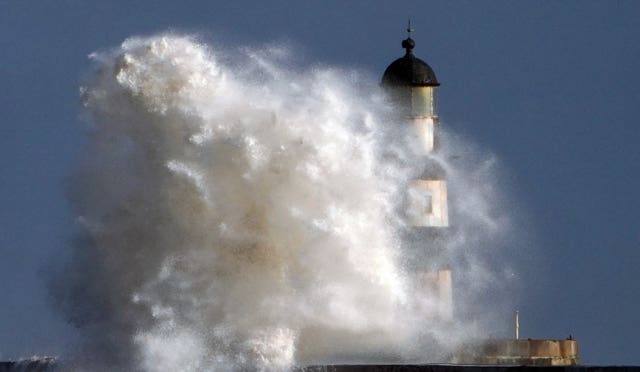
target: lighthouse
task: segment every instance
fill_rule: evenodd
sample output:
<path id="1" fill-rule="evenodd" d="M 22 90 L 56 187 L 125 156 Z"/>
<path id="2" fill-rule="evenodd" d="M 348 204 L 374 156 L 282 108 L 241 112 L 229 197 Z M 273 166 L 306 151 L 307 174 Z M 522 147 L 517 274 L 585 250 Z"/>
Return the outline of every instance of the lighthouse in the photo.
<path id="1" fill-rule="evenodd" d="M 441 228 L 449 226 L 447 195 L 447 185 L 442 168 L 428 156 L 438 150 L 438 131 L 439 123 L 437 111 L 437 90 L 440 85 L 432 68 L 425 62 L 414 55 L 415 42 L 411 37 L 412 28 L 407 29 L 409 36 L 401 42 L 406 54 L 402 57 L 397 59 L 388 66 L 382 77 L 382 85 L 389 93 L 393 100 L 400 120 L 405 122 L 413 127 L 424 156 L 424 172 L 412 182 L 408 193 L 409 203 L 407 214 L 412 225 L 417 228 L 424 227 Z"/>
<path id="2" fill-rule="evenodd" d="M 447 184 L 444 170 L 432 155 L 439 149 L 438 136 L 439 123 L 437 109 L 437 90 L 440 85 L 432 68 L 424 61 L 414 55 L 415 42 L 411 37 L 412 30 L 410 23 L 407 29 L 408 36 L 401 44 L 406 54 L 391 63 L 386 69 L 382 78 L 381 85 L 387 92 L 393 103 L 399 125 L 409 125 L 414 132 L 421 152 L 421 163 L 419 167 L 422 171 L 408 186 L 407 195 L 406 214 L 411 230 L 405 240 L 412 251 L 418 256 L 434 258 L 426 261 L 439 262 L 435 257 L 444 249 L 446 230 L 449 225 Z M 452 289 L 452 272 L 445 267 L 426 266 L 413 268 L 424 295 L 437 300 L 437 304 L 430 314 L 444 320 L 453 320 Z"/>

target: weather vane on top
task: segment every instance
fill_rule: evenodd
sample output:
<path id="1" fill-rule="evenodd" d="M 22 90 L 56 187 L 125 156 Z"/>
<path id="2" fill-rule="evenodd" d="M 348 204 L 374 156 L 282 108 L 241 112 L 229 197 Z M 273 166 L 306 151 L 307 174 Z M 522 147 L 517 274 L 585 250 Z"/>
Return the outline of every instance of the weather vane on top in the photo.
<path id="1" fill-rule="evenodd" d="M 411 33 L 415 30 L 411 27 L 411 21 L 409 17 L 408 22 L 408 28 L 407 26 L 408 38 L 410 38 L 411 37 Z"/>

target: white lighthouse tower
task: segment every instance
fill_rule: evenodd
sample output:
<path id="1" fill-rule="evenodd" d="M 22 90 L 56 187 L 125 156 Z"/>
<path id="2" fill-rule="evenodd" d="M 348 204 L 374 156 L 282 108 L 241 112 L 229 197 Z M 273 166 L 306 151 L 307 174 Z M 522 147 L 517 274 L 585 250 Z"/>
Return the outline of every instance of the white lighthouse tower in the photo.
<path id="1" fill-rule="evenodd" d="M 384 73 L 381 84 L 390 91 L 393 97 L 400 114 L 414 127 L 425 156 L 438 150 L 438 139 L 437 90 L 440 85 L 431 67 L 421 59 L 415 57 L 413 53 L 415 42 L 410 36 L 401 43 L 406 52 L 405 56 L 396 60 L 388 66 Z M 447 187 L 443 172 L 437 164 L 425 164 L 425 173 L 413 182 L 409 195 L 410 203 L 408 214 L 413 225 L 417 227 L 448 227 Z M 413 31 L 408 27 L 409 34 Z"/>
<path id="2" fill-rule="evenodd" d="M 442 248 L 443 238 L 449 225 L 448 210 L 447 187 L 445 173 L 440 165 L 430 155 L 438 150 L 438 132 L 439 122 L 437 112 L 437 90 L 440 85 L 432 68 L 424 61 L 414 56 L 415 43 L 411 36 L 412 29 L 409 23 L 407 39 L 402 41 L 402 46 L 405 50 L 405 55 L 391 63 L 384 72 L 382 79 L 382 85 L 389 93 L 393 100 L 402 125 L 411 125 L 414 129 L 424 156 L 422 165 L 424 170 L 411 184 L 407 193 L 407 218 L 413 227 L 409 239 L 414 250 L 425 251 L 427 255 L 436 255 L 438 250 Z M 434 315 L 447 320 L 452 319 L 453 308 L 452 301 L 451 270 L 439 267 L 417 267 L 415 273 L 423 284 L 423 289 L 429 297 L 438 299 Z"/>

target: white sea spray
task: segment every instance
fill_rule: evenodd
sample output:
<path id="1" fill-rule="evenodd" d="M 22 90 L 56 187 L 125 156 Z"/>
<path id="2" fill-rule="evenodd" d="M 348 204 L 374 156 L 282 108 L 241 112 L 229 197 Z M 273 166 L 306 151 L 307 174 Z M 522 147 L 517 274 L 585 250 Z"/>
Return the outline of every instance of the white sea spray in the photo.
<path id="1" fill-rule="evenodd" d="M 424 297 L 404 259 L 401 237 L 406 227 L 401 207 L 407 183 L 420 167 L 418 155 L 411 153 L 409 126 L 391 120 L 390 107 L 374 81 L 366 92 L 352 82 L 354 74 L 333 68 L 293 69 L 271 61 L 269 51 L 247 50 L 232 62 L 222 62 L 215 51 L 193 37 L 167 34 L 144 38 L 129 38 L 116 50 L 92 54 L 96 74 L 82 87 L 83 101 L 93 120 L 85 156 L 74 175 L 73 204 L 82 228 L 69 266 L 56 279 L 55 292 L 65 315 L 87 335 L 79 362 L 98 370 L 118 366 L 142 370 L 283 370 L 295 365 L 344 361 L 423 360 L 438 359 L 480 328 L 475 322 L 444 323 L 428 312 L 439 299 Z M 468 231 L 457 231 L 447 244 L 450 252 L 438 258 L 455 271 L 457 263 L 469 276 L 460 282 L 471 297 L 493 279 L 487 266 L 474 262 L 479 252 L 468 252 L 469 237 L 495 233 L 501 228 L 480 193 L 450 164 L 444 152 L 439 160 L 464 190 L 460 212 Z"/>

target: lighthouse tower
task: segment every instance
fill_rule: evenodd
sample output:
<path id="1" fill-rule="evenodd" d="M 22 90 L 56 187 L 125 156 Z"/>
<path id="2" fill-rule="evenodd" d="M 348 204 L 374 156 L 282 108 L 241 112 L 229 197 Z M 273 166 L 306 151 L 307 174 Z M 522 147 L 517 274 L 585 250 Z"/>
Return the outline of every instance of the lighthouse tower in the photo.
<path id="1" fill-rule="evenodd" d="M 409 36 L 412 28 L 408 27 L 409 37 L 402 41 L 402 46 L 406 51 L 404 56 L 396 60 L 387 67 L 382 78 L 382 84 L 391 94 L 399 114 L 414 127 L 425 156 L 425 171 L 419 178 L 414 181 L 409 192 L 409 207 L 408 214 L 413 226 L 418 227 L 448 227 L 447 188 L 446 181 L 441 167 L 433 161 L 429 161 L 428 155 L 436 151 L 438 147 L 438 117 L 436 109 L 438 82 L 434 72 L 430 66 L 422 60 L 414 56 L 415 41 Z"/>
<path id="2" fill-rule="evenodd" d="M 412 28 L 409 23 L 407 39 L 402 41 L 402 46 L 405 50 L 405 55 L 391 63 L 384 72 L 382 79 L 382 85 L 388 92 L 393 101 L 401 125 L 410 125 L 414 130 L 420 145 L 423 157 L 422 172 L 412 181 L 407 194 L 407 218 L 413 228 L 407 239 L 412 249 L 422 256 L 433 258 L 425 261 L 438 262 L 435 258 L 443 248 L 443 243 L 449 223 L 448 212 L 447 186 L 444 170 L 431 155 L 438 150 L 438 137 L 437 90 L 440 85 L 432 68 L 425 62 L 414 55 L 415 42 L 411 37 Z M 415 272 L 423 286 L 426 296 L 439 299 L 435 315 L 443 319 L 451 319 L 453 310 L 452 303 L 451 271 L 440 267 L 416 267 Z"/>

